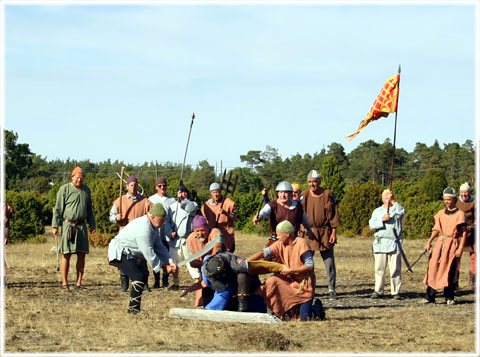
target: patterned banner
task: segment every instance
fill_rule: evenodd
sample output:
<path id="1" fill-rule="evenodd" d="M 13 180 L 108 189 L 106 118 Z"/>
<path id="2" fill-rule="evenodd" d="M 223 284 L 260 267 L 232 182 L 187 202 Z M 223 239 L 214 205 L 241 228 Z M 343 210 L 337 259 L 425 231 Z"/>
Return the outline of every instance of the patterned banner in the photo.
<path id="1" fill-rule="evenodd" d="M 370 111 L 367 115 L 365 119 L 361 122 L 359 127 L 356 132 L 346 137 L 350 141 L 359 134 L 359 132 L 365 128 L 370 122 L 378 119 L 381 117 L 387 117 L 389 114 L 397 111 L 399 88 L 400 76 L 401 75 L 397 74 L 387 79 L 380 93 L 377 97 Z"/>

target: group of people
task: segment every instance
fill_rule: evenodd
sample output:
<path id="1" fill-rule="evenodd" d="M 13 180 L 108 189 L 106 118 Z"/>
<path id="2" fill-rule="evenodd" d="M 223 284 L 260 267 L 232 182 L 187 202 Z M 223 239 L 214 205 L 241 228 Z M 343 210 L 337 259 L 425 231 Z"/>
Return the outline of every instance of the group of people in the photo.
<path id="1" fill-rule="evenodd" d="M 301 191 L 299 184 L 282 181 L 276 187 L 276 199 L 271 201 L 266 198 L 264 207 L 252 219 L 254 223 L 269 219 L 271 238 L 264 249 L 246 258 L 235 255 L 235 238 L 234 223 L 237 219 L 234 201 L 222 195 L 222 188 L 217 182 L 210 185 L 211 198 L 199 209 L 195 202 L 189 200 L 189 190 L 182 184 L 178 187 L 176 199 L 167 194 L 167 180 L 159 177 L 155 182 L 156 194 L 146 198 L 137 192 L 138 182 L 133 174 L 127 180 L 127 193 L 113 202 L 109 220 L 119 226 L 119 232 L 110 242 L 108 252 L 110 264 L 120 269 L 121 289 L 127 291 L 131 280 L 129 313 L 136 314 L 140 311 L 142 292 L 149 289 L 147 262 L 155 277 L 154 288 L 160 288 L 160 272 L 162 271 L 162 286 L 169 286 L 169 276 L 173 277 L 172 291 L 179 289 L 179 267 L 185 264 L 194 284 L 183 293 L 195 291 L 195 306 L 218 310 L 226 309 L 265 312 L 267 307 L 280 318 L 305 320 L 325 318 L 321 301 L 314 298 L 316 280 L 314 270 L 314 254 L 318 250 L 325 265 L 330 299 L 336 299 L 336 273 L 334 247 L 337 241 L 337 229 L 341 224 L 336 201 L 330 190 L 321 187 L 321 178 L 316 170 L 311 170 L 307 177 L 309 189 Z M 463 195 L 465 184 L 460 188 L 461 198 L 457 204 L 454 190 L 448 187 L 444 193 L 445 209 L 437 214 L 431 236 L 425 248 L 429 250 L 433 239 L 440 234 L 441 243 L 435 245 L 424 282 L 428 285 L 425 301 L 434 301 L 435 290 L 446 286 L 445 295 L 448 301 L 454 301 L 449 289 L 455 284 L 461 253 L 467 245 L 467 237 L 474 237 L 474 199 Z M 68 273 L 71 254 L 77 254 L 77 269 L 76 290 L 86 289 L 82 282 L 85 260 L 88 249 L 87 222 L 91 232 L 96 232 L 89 188 L 83 184 L 84 172 L 78 167 L 72 171 L 72 181 L 59 189 L 52 224 L 53 233 L 57 235 L 58 227 L 62 224 L 62 238 L 59 250 L 62 255 L 62 290 L 69 291 Z M 396 201 L 392 192 L 386 189 L 382 195 L 383 205 L 374 211 L 369 223 L 375 234 L 373 249 L 375 260 L 375 291 L 371 298 L 381 298 L 384 294 L 386 264 L 390 267 L 391 293 L 395 299 L 400 299 L 401 271 L 402 220 L 405 214 L 404 208 Z M 274 273 L 261 285 L 258 275 Z M 474 262 L 475 255 L 472 251 L 471 256 Z"/>

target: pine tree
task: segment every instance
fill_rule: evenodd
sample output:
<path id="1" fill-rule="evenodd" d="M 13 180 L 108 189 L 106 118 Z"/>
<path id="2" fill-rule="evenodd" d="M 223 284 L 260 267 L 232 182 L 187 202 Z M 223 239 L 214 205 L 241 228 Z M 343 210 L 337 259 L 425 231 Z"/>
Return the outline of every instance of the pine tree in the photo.
<path id="1" fill-rule="evenodd" d="M 333 194 L 338 204 L 342 200 L 344 193 L 345 185 L 345 181 L 342 173 L 335 157 L 328 155 L 323 162 L 320 174 L 322 182 L 321 186 L 330 190 Z"/>

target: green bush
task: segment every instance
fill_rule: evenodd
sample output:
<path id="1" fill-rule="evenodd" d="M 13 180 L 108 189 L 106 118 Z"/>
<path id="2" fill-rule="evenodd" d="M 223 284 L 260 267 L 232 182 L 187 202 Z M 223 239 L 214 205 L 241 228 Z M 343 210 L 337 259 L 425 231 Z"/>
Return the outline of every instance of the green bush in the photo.
<path id="1" fill-rule="evenodd" d="M 430 236 L 434 223 L 433 216 L 445 206 L 442 201 L 429 202 L 417 200 L 418 198 L 413 197 L 405 203 L 406 214 L 403 223 L 403 234 L 404 238 L 416 239 L 419 238 L 427 238 Z"/>
<path id="2" fill-rule="evenodd" d="M 361 184 L 354 184 L 347 187 L 341 203 L 339 205 L 339 211 L 342 224 L 338 229 L 338 233 L 343 235 L 350 234 L 360 235 L 364 227 L 368 226 L 368 222 L 374 209 L 378 207 L 382 204 L 381 198 L 381 194 L 384 188 L 380 185 L 368 182 Z"/>
<path id="3" fill-rule="evenodd" d="M 93 210 L 95 216 L 97 229 L 98 233 L 114 233 L 118 232 L 118 225 L 109 222 L 109 213 L 114 201 L 119 197 L 119 180 L 112 178 L 98 178 L 91 181 L 88 185 L 91 191 Z M 122 192 L 125 193 L 125 188 Z"/>
<path id="4" fill-rule="evenodd" d="M 236 192 L 235 193 L 232 199 L 235 201 L 236 205 L 237 220 L 235 223 L 235 229 L 240 231 L 250 222 L 252 222 L 252 217 L 258 213 L 258 209 L 261 205 L 262 198 L 261 193 L 257 192 L 249 192 L 244 194 Z"/>
<path id="5" fill-rule="evenodd" d="M 23 241 L 36 236 L 45 232 L 44 227 L 45 222 L 48 218 L 48 208 L 45 208 L 45 204 L 48 203 L 48 196 L 32 191 L 21 192 L 7 191 L 5 197 L 6 201 L 12 208 L 12 215 L 10 223 L 10 230 L 9 235 L 12 242 L 19 241 Z"/>

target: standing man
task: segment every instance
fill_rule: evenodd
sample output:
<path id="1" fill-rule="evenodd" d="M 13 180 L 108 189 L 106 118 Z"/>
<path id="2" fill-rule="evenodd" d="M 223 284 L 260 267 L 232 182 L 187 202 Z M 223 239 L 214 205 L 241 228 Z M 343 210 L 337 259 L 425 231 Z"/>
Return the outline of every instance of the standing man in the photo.
<path id="1" fill-rule="evenodd" d="M 116 223 L 119 227 L 119 232 L 130 222 L 134 219 L 146 215 L 152 203 L 143 196 L 137 192 L 138 188 L 138 181 L 134 175 L 130 175 L 127 180 L 126 189 L 127 187 L 127 193 L 121 197 L 117 198 L 113 203 L 110 213 L 109 219 L 111 223 Z M 127 291 L 129 286 L 129 280 L 127 275 L 120 268 L 121 288 L 122 291 Z M 148 288 L 148 275 L 147 277 L 146 285 Z M 120 200 L 121 202 L 121 213 L 120 210 Z"/>
<path id="2" fill-rule="evenodd" d="M 424 303 L 435 303 L 436 290 L 444 287 L 444 297 L 447 305 L 455 305 L 454 295 L 456 280 L 458 276 L 459 264 L 460 260 L 466 240 L 465 217 L 465 213 L 456 207 L 456 203 L 457 199 L 455 190 L 448 186 L 443 192 L 443 200 L 446 208 L 441 210 L 434 216 L 434 226 L 432 229 L 432 233 L 425 247 L 428 252 L 430 250 L 433 240 L 438 236 L 429 259 L 427 271 L 423 283 L 427 285 L 426 293 Z"/>
<path id="3" fill-rule="evenodd" d="M 165 225 L 165 233 L 169 246 L 169 253 L 175 263 L 178 263 L 188 256 L 188 249 L 186 245 L 186 239 L 193 230 L 192 222 L 198 209 L 198 207 L 196 203 L 189 200 L 189 192 L 186 186 L 181 182 L 177 194 L 178 201 L 171 204 L 169 212 L 170 216 Z M 179 280 L 179 269 L 173 273 L 173 284 L 168 290 L 178 290 L 180 285 Z"/>
<path id="4" fill-rule="evenodd" d="M 175 199 L 167 193 L 167 179 L 163 177 L 158 177 L 155 182 L 155 186 L 157 193 L 153 195 L 148 198 L 151 203 L 161 203 L 164 207 L 166 211 L 168 218 L 169 212 L 169 208 L 171 204 L 175 202 Z M 169 245 L 166 239 L 165 232 L 163 224 L 160 230 L 160 236 L 163 243 L 167 249 L 169 249 Z M 160 288 L 160 272 L 154 272 L 154 278 L 155 280 L 153 288 Z M 165 287 L 169 286 L 168 280 L 169 274 L 164 271 L 162 278 L 162 286 Z"/>
<path id="5" fill-rule="evenodd" d="M 143 261 L 146 260 L 149 264 L 154 272 L 158 272 L 162 269 L 168 272 L 174 271 L 177 269 L 176 265 L 170 257 L 167 250 L 161 241 L 159 234 L 159 230 L 165 221 L 166 212 L 162 204 L 154 204 L 149 210 L 147 214 L 132 221 L 123 229 L 119 232 L 115 238 L 110 241 L 108 249 L 108 257 L 110 264 L 122 269 L 132 281 L 132 286 L 129 305 L 127 312 L 131 314 L 136 314 L 140 312 L 141 299 L 147 273 Z"/>
<path id="6" fill-rule="evenodd" d="M 87 225 L 88 222 L 92 234 L 96 232 L 96 223 L 92 207 L 92 203 L 90 190 L 87 186 L 83 184 L 84 176 L 82 169 L 78 166 L 72 171 L 71 182 L 61 186 L 57 194 L 56 203 L 52 219 L 52 231 L 53 235 L 58 235 L 58 226 L 62 226 L 61 238 L 59 251 L 62 255 L 61 265 L 62 285 L 62 291 L 69 291 L 68 276 L 71 255 L 76 253 L 77 257 L 76 271 L 77 269 L 76 290 L 82 290 L 87 289 L 82 285 L 85 263 L 85 255 L 89 253 L 89 247 Z"/>
<path id="7" fill-rule="evenodd" d="M 402 282 L 401 277 L 401 254 L 398 244 L 403 244 L 402 235 L 402 222 L 405 214 L 405 210 L 394 198 L 393 192 L 387 189 L 382 192 L 382 199 L 383 205 L 375 209 L 369 221 L 370 228 L 375 231 L 374 236 L 373 249 L 375 264 L 375 290 L 371 297 L 373 299 L 384 297 L 385 278 L 386 266 L 389 264 L 392 299 L 401 300 L 399 293 Z M 399 242 L 396 241 L 394 230 L 396 232 Z"/>
<path id="8" fill-rule="evenodd" d="M 223 238 L 225 250 L 233 253 L 235 249 L 234 230 L 233 226 L 237 218 L 235 207 L 235 202 L 229 198 L 223 197 L 221 191 L 219 183 L 212 183 L 210 186 L 211 198 L 204 203 L 201 210 L 202 214 L 206 219 L 211 229 L 215 228 L 219 229 Z"/>
<path id="9" fill-rule="evenodd" d="M 457 201 L 456 206 L 465 213 L 467 228 L 466 226 L 467 231 L 466 242 L 464 247 L 464 251 L 470 253 L 471 267 L 469 273 L 470 288 L 475 289 L 476 277 L 476 264 L 475 241 L 475 208 L 476 204 L 475 199 L 471 195 L 472 188 L 468 182 L 466 182 L 460 186 L 460 195 Z"/>
<path id="10" fill-rule="evenodd" d="M 311 231 L 303 232 L 303 236 L 308 240 L 310 246 L 313 251 L 319 251 L 324 262 L 326 269 L 328 282 L 329 296 L 330 299 L 336 299 L 336 270 L 334 256 L 334 246 L 337 241 L 337 227 L 341 225 L 338 209 L 335 199 L 332 193 L 327 189 L 320 187 L 321 179 L 316 170 L 311 170 L 306 177 L 309 185 L 309 189 L 302 192 L 303 197 L 302 204 L 307 215 Z"/>

